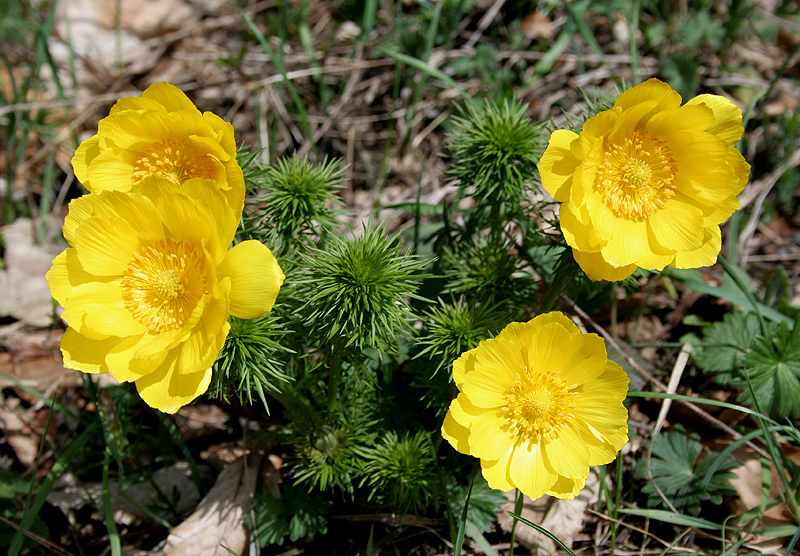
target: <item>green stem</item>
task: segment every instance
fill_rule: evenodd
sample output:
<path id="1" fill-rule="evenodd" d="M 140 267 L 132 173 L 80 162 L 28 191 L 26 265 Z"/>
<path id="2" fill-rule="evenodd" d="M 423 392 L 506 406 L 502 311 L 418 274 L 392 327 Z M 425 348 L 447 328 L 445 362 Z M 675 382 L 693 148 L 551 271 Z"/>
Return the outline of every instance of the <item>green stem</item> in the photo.
<path id="1" fill-rule="evenodd" d="M 521 515 L 523 504 L 524 496 L 519 489 L 516 489 L 515 494 L 515 506 L 514 513 L 517 515 Z M 514 556 L 514 552 L 516 532 L 516 527 L 519 522 L 517 518 L 512 516 L 513 520 L 512 526 L 510 543 L 509 556 Z"/>

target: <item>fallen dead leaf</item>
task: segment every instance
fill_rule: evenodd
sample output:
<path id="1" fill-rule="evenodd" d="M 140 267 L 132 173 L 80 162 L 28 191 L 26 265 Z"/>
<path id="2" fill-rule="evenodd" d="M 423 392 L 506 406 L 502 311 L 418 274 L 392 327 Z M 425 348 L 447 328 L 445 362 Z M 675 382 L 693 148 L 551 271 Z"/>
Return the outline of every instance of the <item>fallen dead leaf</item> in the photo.
<path id="1" fill-rule="evenodd" d="M 41 247 L 34 238 L 34 224 L 31 219 L 19 218 L 11 224 L 0 229 L 5 249 L 4 258 L 6 269 L 0 271 L 0 306 L 0 316 L 10 316 L 31 326 L 46 327 L 51 324 L 53 311 L 52 300 L 45 275 L 50 268 L 53 259 L 60 249 L 54 245 Z"/>
<path id="2" fill-rule="evenodd" d="M 239 554 L 244 554 L 247 546 L 248 534 L 244 517 L 250 512 L 261 458 L 261 454 L 252 454 L 238 459 L 225 468 L 220 474 L 215 484 L 193 514 L 170 532 L 163 552 L 164 556 L 230 556 L 229 550 Z"/>
<path id="3" fill-rule="evenodd" d="M 116 523 L 127 525 L 151 518 L 141 508 L 147 508 L 160 514 L 157 508 L 164 506 L 163 497 L 168 498 L 173 505 L 168 512 L 163 512 L 164 516 L 172 520 L 172 515 L 182 515 L 197 506 L 200 496 L 187 463 L 180 462 L 172 466 L 158 470 L 153 475 L 152 480 L 137 484 L 127 489 L 120 495 L 117 483 L 111 482 L 109 486 L 111 493 L 111 502 Z M 86 483 L 78 483 L 72 475 L 66 473 L 63 478 L 47 498 L 47 502 L 57 507 L 67 514 L 102 499 L 103 487 L 102 482 Z"/>
<path id="4" fill-rule="evenodd" d="M 574 500 L 562 500 L 547 495 L 534 501 L 525 495 L 521 517 L 540 525 L 556 536 L 568 547 L 572 546 L 574 538 L 583 528 L 587 507 L 598 503 L 600 484 L 599 474 L 595 468 L 591 468 L 585 487 Z M 558 547 L 552 540 L 532 528 L 519 524 L 516 529 L 516 540 L 534 556 L 548 556 L 556 552 Z M 511 532 L 513 521 L 506 511 L 514 511 L 514 491 L 505 494 L 510 501 L 502 505 L 498 519 L 498 523 L 505 532 Z"/>
<path id="5" fill-rule="evenodd" d="M 13 450 L 19 462 L 28 467 L 32 467 L 37 457 L 39 444 L 41 438 L 38 432 L 33 429 L 30 424 L 25 423 L 18 414 L 20 408 L 16 408 L 0 407 L 0 430 L 5 438 L 5 440 Z"/>
<path id="6" fill-rule="evenodd" d="M 737 493 L 736 502 L 736 514 L 740 515 L 751 509 L 760 505 L 762 493 L 762 465 L 761 458 L 745 446 L 734 453 L 736 458 L 742 462 L 741 466 L 733 470 L 735 477 L 729 481 Z M 761 520 L 761 527 L 767 528 L 784 525 L 791 525 L 793 521 L 785 504 L 779 503 L 766 510 Z M 756 535 L 747 542 L 747 546 L 756 549 L 763 554 L 774 554 L 783 553 L 783 544 L 785 539 Z M 773 464 L 770 473 L 772 479 L 769 490 L 769 498 L 776 498 L 779 493 L 779 479 L 776 475 L 776 469 Z M 797 463 L 798 455 L 788 446 L 783 446 L 791 458 Z"/>

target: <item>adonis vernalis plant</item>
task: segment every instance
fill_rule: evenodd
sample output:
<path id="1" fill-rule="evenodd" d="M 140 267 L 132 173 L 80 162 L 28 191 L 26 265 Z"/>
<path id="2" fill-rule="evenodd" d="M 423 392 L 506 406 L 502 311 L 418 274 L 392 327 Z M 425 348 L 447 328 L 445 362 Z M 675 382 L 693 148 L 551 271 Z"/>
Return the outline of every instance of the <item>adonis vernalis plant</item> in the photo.
<path id="1" fill-rule="evenodd" d="M 560 213 L 561 229 L 579 265 L 592 280 L 622 280 L 638 268 L 661 270 L 668 265 L 678 268 L 697 268 L 714 264 L 721 249 L 720 225 L 740 207 L 736 197 L 742 191 L 749 177 L 750 167 L 735 147 L 743 133 L 741 110 L 724 97 L 708 94 L 699 95 L 682 106 L 679 94 L 658 79 L 651 79 L 622 93 L 612 108 L 586 121 L 580 134 L 567 130 L 555 130 L 539 165 L 543 187 L 561 204 Z"/>
<path id="2" fill-rule="evenodd" d="M 47 277 L 53 297 L 65 308 L 63 318 L 69 325 L 62 338 L 61 347 L 66 367 L 90 373 L 109 373 L 120 382 L 134 381 L 141 397 L 149 406 L 171 414 L 207 390 L 212 374 L 211 368 L 229 333 L 228 315 L 251 320 L 271 310 L 285 277 L 270 250 L 258 241 L 248 240 L 228 250 L 239 223 L 239 216 L 225 199 L 216 181 L 193 178 L 179 185 L 164 177 L 152 176 L 141 181 L 132 192 L 108 191 L 86 195 L 71 202 L 63 233 L 71 247 L 57 256 Z"/>
<path id="3" fill-rule="evenodd" d="M 179 184 L 191 178 L 201 178 L 214 180 L 237 215 L 242 213 L 245 194 L 245 186 L 243 173 L 238 163 L 233 126 L 211 112 L 201 113 L 182 91 L 169 83 L 163 82 L 148 87 L 140 97 L 120 98 L 111 109 L 109 115 L 98 123 L 98 133 L 80 144 L 72 161 L 76 177 L 91 192 L 110 190 L 130 191 L 148 176 L 157 175 Z"/>
<path id="4" fill-rule="evenodd" d="M 596 334 L 582 334 L 574 323 L 560 312 L 541 314 L 527 323 L 511 323 L 495 337 L 464 353 L 453 365 L 453 379 L 460 392 L 451 405 L 442 427 L 443 437 L 458 451 L 480 459 L 483 474 L 490 487 L 505 491 L 516 488 L 535 500 L 545 494 L 561 498 L 573 499 L 584 486 L 591 466 L 606 464 L 614 460 L 619 449 L 627 443 L 627 411 L 622 403 L 627 394 L 629 379 L 620 366 L 608 359 L 604 341 Z"/>

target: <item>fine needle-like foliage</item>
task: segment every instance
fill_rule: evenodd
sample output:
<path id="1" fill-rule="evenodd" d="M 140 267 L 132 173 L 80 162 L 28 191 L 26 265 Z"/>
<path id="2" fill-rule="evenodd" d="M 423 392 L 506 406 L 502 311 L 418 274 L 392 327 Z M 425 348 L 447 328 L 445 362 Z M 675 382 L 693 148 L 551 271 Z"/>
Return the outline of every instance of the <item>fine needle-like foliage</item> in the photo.
<path id="1" fill-rule="evenodd" d="M 251 171 L 245 174 L 250 178 L 249 187 L 254 193 L 254 197 L 247 202 L 249 210 L 244 225 L 246 232 L 270 245 L 276 244 L 280 246 L 280 254 L 288 254 L 303 246 L 314 246 L 321 236 L 336 228 L 340 222 L 337 218 L 337 212 L 334 208 L 339 202 L 336 193 L 342 186 L 344 168 L 338 159 L 326 159 L 315 165 L 306 157 L 294 156 L 280 159 L 265 168 L 257 162 L 252 163 L 258 171 Z"/>
<path id="2" fill-rule="evenodd" d="M 387 238 L 383 224 L 372 230 L 364 228 L 363 235 L 350 240 L 342 236 L 332 236 L 324 249 L 309 249 L 302 262 L 307 268 L 298 282 L 298 297 L 304 300 L 305 323 L 313 336 L 323 343 L 340 342 L 346 347 L 352 346 L 358 350 L 369 347 L 391 352 L 400 337 L 408 331 L 408 320 L 414 316 L 408 299 L 423 299 L 415 292 L 426 261 L 407 253 L 402 255 L 397 236 Z"/>
<path id="3" fill-rule="evenodd" d="M 429 506 L 437 492 L 438 479 L 435 474 L 435 464 L 429 435 L 425 430 L 399 436 L 393 431 L 388 431 L 375 447 L 365 451 L 364 482 L 371 487 L 370 498 L 374 498 L 376 502 L 387 507 L 396 509 L 401 513 L 419 513 Z"/>
<path id="4" fill-rule="evenodd" d="M 531 188 L 536 169 L 535 163 L 541 154 L 540 132 L 526 115 L 526 107 L 519 102 L 506 100 L 502 104 L 486 103 L 479 109 L 470 106 L 464 115 L 453 118 L 454 129 L 452 133 L 451 149 L 453 162 L 448 175 L 459 181 L 461 188 L 474 187 L 475 197 L 488 202 L 515 201 L 524 198 Z"/>
<path id="5" fill-rule="evenodd" d="M 281 327 L 279 313 L 269 313 L 255 319 L 246 320 L 233 317 L 229 319 L 230 329 L 225 343 L 214 365 L 212 379 L 209 389 L 209 395 L 226 401 L 235 396 L 243 403 L 252 404 L 257 398 L 269 412 L 266 394 L 279 392 L 291 378 L 285 371 L 287 357 L 292 351 L 280 343 L 280 338 L 288 332 Z"/>

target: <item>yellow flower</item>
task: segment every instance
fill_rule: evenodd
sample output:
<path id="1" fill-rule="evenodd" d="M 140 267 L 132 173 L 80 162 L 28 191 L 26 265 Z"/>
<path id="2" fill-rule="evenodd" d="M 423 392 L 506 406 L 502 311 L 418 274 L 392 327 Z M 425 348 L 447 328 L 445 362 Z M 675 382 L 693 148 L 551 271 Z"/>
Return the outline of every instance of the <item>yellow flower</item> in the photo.
<path id="1" fill-rule="evenodd" d="M 80 143 L 72 161 L 76 177 L 91 193 L 112 190 L 129 191 L 148 176 L 159 175 L 179 185 L 192 177 L 215 180 L 238 217 L 242 212 L 245 194 L 245 187 L 243 173 L 237 162 L 233 125 L 210 112 L 201 113 L 180 89 L 164 81 L 148 87 L 140 97 L 119 98 L 107 117 L 98 122 L 98 134 Z"/>
<path id="2" fill-rule="evenodd" d="M 595 334 L 581 334 L 576 325 L 562 313 L 553 312 L 541 315 L 526 323 L 511 323 L 493 339 L 482 341 L 479 346 L 462 354 L 453 364 L 453 378 L 460 392 L 451 405 L 442 427 L 442 435 L 458 451 L 480 459 L 483 474 L 491 488 L 506 491 L 516 487 L 533 499 L 548 494 L 561 498 L 574 498 L 585 484 L 590 466 L 606 464 L 614 460 L 619 449 L 627 443 L 627 411 L 622 403 L 627 393 L 629 380 L 621 367 L 607 358 L 604 340 Z"/>
<path id="3" fill-rule="evenodd" d="M 141 396 L 148 405 L 171 414 L 207 390 L 211 376 L 211 368 L 229 332 L 228 316 L 252 319 L 270 311 L 285 277 L 269 249 L 257 241 L 245 241 L 228 250 L 240 219 L 226 201 L 215 181 L 191 178 L 179 186 L 159 175 L 143 179 L 133 192 L 108 191 L 86 195 L 71 202 L 63 233 L 71 246 L 55 258 L 47 277 L 53 297 L 65 308 L 63 317 L 69 325 L 60 342 L 65 366 L 89 373 L 109 373 L 120 382 L 134 381 Z"/>
<path id="4" fill-rule="evenodd" d="M 651 79 L 622 93 L 612 109 L 600 113 L 586 122 L 580 134 L 565 130 L 554 131 L 539 166 L 543 187 L 560 203 L 560 227 L 578 263 L 592 280 L 622 280 L 638 268 L 661 270 L 668 265 L 678 268 L 696 268 L 715 264 L 721 246 L 720 224 L 740 207 L 736 197 L 747 183 L 750 167 L 735 148 L 743 133 L 741 110 L 724 97 L 706 94 L 695 97 L 682 106 L 679 94 L 658 79 Z"/>

